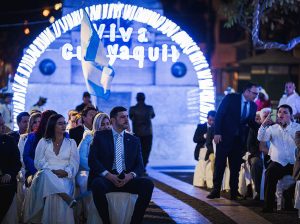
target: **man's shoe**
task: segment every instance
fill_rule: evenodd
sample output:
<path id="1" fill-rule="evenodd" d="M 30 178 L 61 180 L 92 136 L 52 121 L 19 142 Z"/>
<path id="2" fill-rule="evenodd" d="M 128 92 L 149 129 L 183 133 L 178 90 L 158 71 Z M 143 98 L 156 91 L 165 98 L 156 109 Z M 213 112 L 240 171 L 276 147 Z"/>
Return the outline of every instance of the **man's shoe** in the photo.
<path id="1" fill-rule="evenodd" d="M 238 192 L 234 193 L 231 193 L 230 200 L 242 200 L 244 197 Z"/>
<path id="2" fill-rule="evenodd" d="M 243 197 L 236 195 L 231 195 L 230 198 L 230 200 L 239 201 L 245 199 Z"/>
<path id="3" fill-rule="evenodd" d="M 220 197 L 220 192 L 219 192 L 215 190 L 214 190 L 206 197 L 209 199 L 221 198 Z"/>

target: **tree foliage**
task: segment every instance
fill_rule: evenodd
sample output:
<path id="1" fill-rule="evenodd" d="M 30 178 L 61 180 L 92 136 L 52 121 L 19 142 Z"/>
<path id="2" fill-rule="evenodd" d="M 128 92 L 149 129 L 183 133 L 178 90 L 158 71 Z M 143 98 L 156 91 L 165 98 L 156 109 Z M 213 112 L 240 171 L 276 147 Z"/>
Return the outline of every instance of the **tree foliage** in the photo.
<path id="1" fill-rule="evenodd" d="M 227 18 L 225 26 L 229 28 L 236 24 L 238 24 L 251 33 L 254 47 L 267 49 L 272 48 L 277 48 L 283 50 L 290 50 L 300 42 L 300 18 L 299 14 L 300 4 L 300 0 L 222 0 L 220 5 L 219 12 Z"/>

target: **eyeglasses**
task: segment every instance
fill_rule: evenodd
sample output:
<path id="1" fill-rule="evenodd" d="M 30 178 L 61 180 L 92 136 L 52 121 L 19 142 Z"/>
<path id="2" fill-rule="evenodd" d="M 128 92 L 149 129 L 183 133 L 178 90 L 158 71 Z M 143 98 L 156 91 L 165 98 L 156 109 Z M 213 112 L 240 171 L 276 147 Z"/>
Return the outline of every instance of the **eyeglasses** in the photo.
<path id="1" fill-rule="evenodd" d="M 256 96 L 260 93 L 257 92 L 254 92 L 249 89 L 247 90 Z"/>

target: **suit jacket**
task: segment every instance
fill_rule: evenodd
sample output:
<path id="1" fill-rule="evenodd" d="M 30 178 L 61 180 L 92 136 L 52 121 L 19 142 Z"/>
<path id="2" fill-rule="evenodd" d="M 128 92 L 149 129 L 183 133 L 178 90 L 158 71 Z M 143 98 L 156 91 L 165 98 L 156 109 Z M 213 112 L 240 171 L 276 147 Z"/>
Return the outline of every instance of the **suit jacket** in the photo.
<path id="1" fill-rule="evenodd" d="M 241 119 L 241 94 L 233 93 L 234 94 L 229 94 L 224 97 L 217 111 L 215 119 L 215 135 L 222 135 L 222 144 L 224 145 L 231 144 L 236 136 L 240 136 L 243 144 L 245 144 L 249 126 L 255 129 L 259 126 L 255 121 L 255 117 L 257 109 L 255 102 L 250 102 L 250 106 L 249 113 L 247 117 L 242 124 Z"/>
<path id="2" fill-rule="evenodd" d="M 208 128 L 206 137 L 206 141 L 205 145 L 206 143 L 207 152 L 205 157 L 205 161 L 207 161 L 209 159 L 209 155 L 213 153 L 214 153 L 213 145 L 214 131 L 214 126 L 210 126 L 212 127 Z"/>
<path id="3" fill-rule="evenodd" d="M 105 130 L 103 131 L 98 131 L 95 133 L 93 141 L 90 147 L 90 151 L 88 159 L 88 163 L 90 168 L 89 177 L 89 186 L 95 178 L 100 176 L 106 170 L 113 173 L 112 169 L 115 156 L 114 142 L 113 137 L 112 130 Z M 129 134 L 125 132 L 123 141 L 124 143 L 124 150 L 125 156 L 124 154 L 125 161 L 126 173 L 133 172 L 138 176 L 143 175 L 144 167 L 142 159 L 140 142 L 138 138 Z"/>
<path id="4" fill-rule="evenodd" d="M 20 134 L 19 131 L 11 131 L 13 132 L 9 132 L 8 135 L 14 138 L 14 139 L 17 145 L 18 143 L 20 138 Z"/>
<path id="5" fill-rule="evenodd" d="M 18 147 L 13 138 L 9 136 L 4 134 L 0 134 L 0 168 L 2 175 L 5 174 L 9 174 L 11 177 L 11 183 L 15 185 L 16 187 L 16 177 L 18 173 L 21 168 L 20 155 Z"/>
<path id="6" fill-rule="evenodd" d="M 197 144 L 195 148 L 194 155 L 195 160 L 198 160 L 200 149 L 203 148 L 206 142 L 206 138 L 204 138 L 204 134 L 208 133 L 207 132 L 207 123 L 203 123 L 205 124 L 198 124 L 197 128 L 194 134 L 193 141 Z"/>
<path id="7" fill-rule="evenodd" d="M 77 145 L 77 147 L 80 143 L 83 137 L 84 129 L 85 128 L 81 125 L 74 128 L 71 128 L 69 131 L 69 137 L 72 139 L 74 139 Z"/>
<path id="8" fill-rule="evenodd" d="M 130 107 L 129 114 L 130 119 L 132 120 L 133 128 L 133 132 L 138 136 L 145 136 L 152 135 L 152 126 L 151 119 L 155 117 L 155 114 L 152 106 L 144 104 L 145 103 L 138 103 L 137 105 Z"/>

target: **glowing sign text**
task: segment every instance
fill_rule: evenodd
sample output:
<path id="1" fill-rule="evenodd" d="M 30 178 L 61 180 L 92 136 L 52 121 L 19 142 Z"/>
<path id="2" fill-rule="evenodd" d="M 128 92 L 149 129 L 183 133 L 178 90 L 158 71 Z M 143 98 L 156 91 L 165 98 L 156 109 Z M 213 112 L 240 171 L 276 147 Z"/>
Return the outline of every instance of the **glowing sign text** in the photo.
<path id="1" fill-rule="evenodd" d="M 201 122 L 206 120 L 207 111 L 214 109 L 214 101 L 215 95 L 211 72 L 208 64 L 203 54 L 200 49 L 190 36 L 175 23 L 165 17 L 154 11 L 133 5 L 119 4 L 103 4 L 93 5 L 73 12 L 64 16 L 60 19 L 56 20 L 53 24 L 44 30 L 29 46 L 26 50 L 18 66 L 14 79 L 13 87 L 14 95 L 13 99 L 15 128 L 17 130 L 16 117 L 20 112 L 25 111 L 25 99 L 27 91 L 28 80 L 35 65 L 37 60 L 52 43 L 64 33 L 80 25 L 83 15 L 83 9 L 89 14 L 91 21 L 95 21 L 107 19 L 120 19 L 139 22 L 150 26 L 168 37 L 181 48 L 182 52 L 188 57 L 193 66 L 198 78 L 200 94 L 199 99 L 200 104 L 199 109 Z M 178 56 L 175 46 L 162 45 L 160 50 L 158 47 L 143 49 L 143 46 L 136 46 L 130 53 L 128 47 L 115 44 L 108 48 L 108 54 L 111 60 L 115 60 L 118 58 L 133 58 L 138 61 L 140 67 L 143 65 L 145 52 L 148 52 L 147 56 L 152 61 L 157 60 L 160 52 L 163 61 L 168 59 L 177 60 Z M 129 28 L 125 29 L 118 29 L 124 42 L 129 40 L 133 31 Z M 138 40 L 140 43 L 147 42 L 147 31 L 139 28 L 138 33 Z M 73 50 L 67 45 L 65 48 L 65 56 L 69 57 L 74 56 Z M 97 29 L 98 34 L 104 34 L 104 27 L 100 25 Z M 112 43 L 117 36 L 110 35 Z M 110 30 L 116 29 L 115 25 L 111 24 Z M 76 52 L 76 58 L 80 58 Z M 169 47 L 171 50 L 171 55 L 169 52 Z"/>

